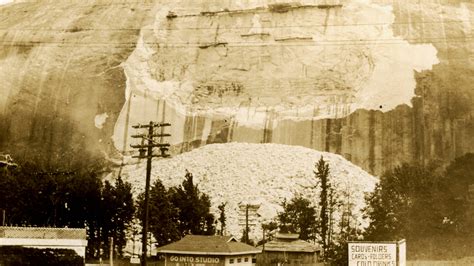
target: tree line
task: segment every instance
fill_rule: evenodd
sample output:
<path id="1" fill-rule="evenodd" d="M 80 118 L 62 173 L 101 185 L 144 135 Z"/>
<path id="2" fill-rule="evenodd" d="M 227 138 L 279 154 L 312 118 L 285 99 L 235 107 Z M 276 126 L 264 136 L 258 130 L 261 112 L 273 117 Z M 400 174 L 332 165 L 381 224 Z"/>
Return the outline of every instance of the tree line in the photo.
<path id="1" fill-rule="evenodd" d="M 45 170 L 36 165 L 25 163 L 16 168 L 0 168 L 0 211 L 5 212 L 5 225 L 16 226 L 53 227 L 86 228 L 88 243 L 86 254 L 87 259 L 108 258 L 111 238 L 113 238 L 113 248 L 118 256 L 122 256 L 127 240 L 134 234 L 140 233 L 136 228 L 136 223 L 141 221 L 144 208 L 144 194 L 139 195 L 138 200 L 134 201 L 131 184 L 122 180 L 120 176 L 112 183 L 108 181 L 101 182 L 98 168 L 84 168 L 80 171 L 63 171 Z M 210 235 L 215 234 L 214 217 L 210 212 L 210 198 L 199 190 L 193 182 L 193 175 L 187 171 L 182 186 L 165 189 L 160 180 L 156 181 L 150 192 L 150 230 L 156 240 L 154 244 L 160 246 L 177 240 L 188 234 L 205 234 Z"/>
<path id="2" fill-rule="evenodd" d="M 348 241 L 358 239 L 361 230 L 356 226 L 352 226 L 351 220 L 357 220 L 353 215 L 353 203 L 345 199 L 348 192 L 337 191 L 331 181 L 330 169 L 327 161 L 321 156 L 320 160 L 315 164 L 314 175 L 317 185 L 314 189 L 319 189 L 319 195 L 315 200 L 298 195 L 289 200 L 284 200 L 282 204 L 283 211 L 279 213 L 274 221 L 262 225 L 262 228 L 267 231 L 271 231 L 275 229 L 282 233 L 298 233 L 300 239 L 319 244 L 322 250 L 321 259 L 329 263 L 337 265 L 343 265 L 347 264 L 347 254 L 346 245 Z M 341 214 L 340 219 L 335 219 L 335 213 Z M 272 240 L 271 237 L 265 241 Z M 316 206 L 313 202 L 317 202 Z"/>
<path id="3" fill-rule="evenodd" d="M 114 249 L 121 253 L 126 243 L 125 231 L 134 215 L 135 209 L 130 184 L 124 181 L 119 177 L 113 184 L 108 181 L 103 182 L 99 179 L 97 170 L 86 170 L 66 172 L 60 171 L 45 171 L 34 165 L 26 163 L 14 169 L 0 169 L 0 210 L 5 211 L 5 225 L 15 226 L 54 227 L 86 228 L 88 240 L 87 257 L 92 258 L 99 257 L 101 252 L 109 250 L 109 238 L 114 237 Z"/>
<path id="4" fill-rule="evenodd" d="M 210 213 L 210 208 L 211 204 L 209 196 L 199 190 L 197 185 L 194 183 L 192 173 L 186 171 L 184 180 L 180 186 L 166 189 L 161 180 L 157 179 L 152 186 L 150 191 L 149 210 L 149 229 L 155 239 L 155 246 L 162 246 L 178 240 L 188 234 L 203 235 L 214 235 L 216 231 L 214 215 Z M 142 217 L 144 209 L 144 192 L 138 196 L 138 217 Z"/>
<path id="5" fill-rule="evenodd" d="M 403 164 L 383 174 L 373 193 L 366 194 L 367 207 L 361 211 L 370 222 L 368 228 L 361 228 L 356 221 L 354 206 L 347 191 L 338 191 L 333 187 L 328 163 L 322 158 L 315 164 L 314 175 L 320 192 L 316 199 L 310 199 L 297 195 L 293 198 L 282 202 L 283 211 L 278 214 L 275 221 L 262 225 L 267 232 L 277 228 L 280 232 L 298 233 L 300 239 L 319 243 L 323 250 L 323 259 L 334 264 L 343 264 L 347 262 L 347 242 L 355 240 L 384 241 L 406 239 L 409 245 L 408 258 L 446 258 L 472 255 L 474 224 L 473 192 L 474 188 L 474 154 L 466 154 L 444 167 L 434 164 L 425 165 Z M 87 250 L 88 258 L 108 257 L 109 238 L 114 237 L 114 248 L 120 256 L 130 234 L 139 234 L 140 230 L 133 230 L 133 225 L 140 221 L 143 213 L 143 193 L 134 202 L 130 184 L 118 177 L 114 183 L 100 181 L 98 168 L 82 168 L 83 170 L 70 172 L 42 171 L 36 166 L 26 163 L 15 169 L 0 169 L 0 209 L 6 210 L 6 223 L 10 225 L 27 226 L 86 227 L 89 243 Z M 187 234 L 200 234 L 209 235 L 225 233 L 225 202 L 218 207 L 220 213 L 217 219 L 210 212 L 210 197 L 199 190 L 193 179 L 192 173 L 186 171 L 184 180 L 180 186 L 166 188 L 158 178 L 150 189 L 149 229 L 155 240 L 155 245 L 161 246 L 178 240 Z M 334 219 L 334 213 L 339 213 L 338 220 Z"/>
<path id="6" fill-rule="evenodd" d="M 334 190 L 328 177 L 329 168 L 322 158 L 315 166 L 315 176 L 319 183 L 320 193 L 316 207 L 310 199 L 297 196 L 288 201 L 283 201 L 283 211 L 278 214 L 276 221 L 263 225 L 263 229 L 270 230 L 277 228 L 282 232 L 299 233 L 300 239 L 317 242 L 321 245 L 323 252 L 323 259 L 336 265 L 347 265 L 347 241 L 397 241 L 405 238 L 408 244 L 407 255 L 409 259 L 454 259 L 474 255 L 474 154 L 469 153 L 454 160 L 446 167 L 433 163 L 427 165 L 411 164 L 403 164 L 384 173 L 372 193 L 365 194 L 366 206 L 361 212 L 370 222 L 368 228 L 363 228 L 355 221 L 353 205 L 348 198 L 347 192 Z M 340 218 L 337 225 L 332 217 L 334 212 L 339 212 Z"/>
<path id="7" fill-rule="evenodd" d="M 451 259 L 474 255 L 474 154 L 469 153 L 454 160 L 446 167 L 441 167 L 434 163 L 425 166 L 414 164 L 404 164 L 386 172 L 381 178 L 373 193 L 367 196 L 367 207 L 364 211 L 371 221 L 365 233 L 365 239 L 374 241 L 406 239 L 409 246 L 407 253 L 408 257 L 414 259 Z"/>

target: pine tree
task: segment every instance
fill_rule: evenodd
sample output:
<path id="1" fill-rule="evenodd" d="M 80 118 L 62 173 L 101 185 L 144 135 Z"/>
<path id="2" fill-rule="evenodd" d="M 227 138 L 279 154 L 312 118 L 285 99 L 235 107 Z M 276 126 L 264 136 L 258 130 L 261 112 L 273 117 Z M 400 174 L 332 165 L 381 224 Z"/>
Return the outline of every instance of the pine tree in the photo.
<path id="1" fill-rule="evenodd" d="M 213 235 L 215 232 L 214 221 L 214 217 L 210 212 L 210 200 L 207 195 L 199 191 L 198 187 L 193 182 L 193 177 L 191 173 L 186 171 L 185 179 L 179 187 L 172 187 L 167 190 L 163 185 L 160 180 L 157 180 L 152 187 L 150 193 L 149 214 L 149 227 L 154 236 L 157 241 L 157 245 L 161 246 L 177 240 L 188 234 L 205 235 Z M 138 202 L 139 210 L 136 216 L 141 217 L 144 209 L 143 202 L 144 195 L 140 194 Z"/>
<path id="2" fill-rule="evenodd" d="M 171 203 L 170 194 L 159 179 L 153 184 L 153 185 L 150 191 L 149 212 L 149 230 L 153 235 L 157 242 L 157 246 L 165 245 L 181 238 L 181 234 L 178 229 L 178 209 Z M 138 202 L 139 208 L 138 217 L 143 217 L 144 203 L 144 193 L 139 196 Z"/>
<path id="3" fill-rule="evenodd" d="M 225 209 L 226 203 L 224 202 L 218 206 L 218 208 L 220 212 L 219 219 L 218 219 L 220 223 L 221 228 L 220 229 L 220 235 L 224 235 L 226 224 L 226 220 Z"/>
<path id="4" fill-rule="evenodd" d="M 316 165 L 316 169 L 314 172 L 317 180 L 321 188 L 319 204 L 320 208 L 319 222 L 319 226 L 321 238 L 321 243 L 323 248 L 323 252 L 327 252 L 329 244 L 330 223 L 330 219 L 329 215 L 330 211 L 330 197 L 331 185 L 329 179 L 329 166 L 324 160 L 322 155 L 320 159 Z"/>
<path id="5" fill-rule="evenodd" d="M 193 174 L 186 170 L 185 179 L 182 184 L 182 185 L 177 188 L 171 188 L 170 193 L 171 201 L 178 211 L 178 229 L 183 236 L 187 234 L 212 235 L 215 233 L 214 221 L 214 217 L 210 212 L 210 200 L 207 195 L 199 191 L 198 186 L 193 184 Z"/>
<path id="6" fill-rule="evenodd" d="M 119 176 L 116 182 L 115 187 L 113 191 L 115 202 L 116 209 L 113 216 L 114 220 L 114 245 L 118 252 L 119 256 L 123 256 L 123 248 L 125 247 L 127 239 L 126 238 L 126 231 L 131 225 L 132 220 L 134 215 L 135 209 L 132 192 L 131 191 L 131 184 L 122 180 L 120 176 Z"/>
<path id="7" fill-rule="evenodd" d="M 114 244 L 113 249 L 117 252 L 119 256 L 123 255 L 123 249 L 126 244 L 126 232 L 133 218 L 135 210 L 131 189 L 131 185 L 118 177 L 114 187 L 110 182 L 105 181 L 101 192 L 100 217 L 99 223 L 100 231 L 100 238 L 102 249 L 109 250 L 110 246 L 110 238 L 113 237 L 113 242 Z M 109 253 L 105 253 L 105 257 L 107 257 Z"/>

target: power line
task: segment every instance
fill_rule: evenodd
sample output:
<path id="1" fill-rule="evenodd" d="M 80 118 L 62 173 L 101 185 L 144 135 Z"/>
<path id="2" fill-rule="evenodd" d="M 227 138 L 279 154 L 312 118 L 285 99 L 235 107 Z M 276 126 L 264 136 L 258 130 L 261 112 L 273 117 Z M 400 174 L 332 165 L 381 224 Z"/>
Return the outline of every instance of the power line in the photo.
<path id="1" fill-rule="evenodd" d="M 247 42 L 241 41 L 224 42 L 216 43 L 206 43 L 188 42 L 174 43 L 170 42 L 166 43 L 148 42 L 143 43 L 149 46 L 156 46 L 160 48 L 207 48 L 211 46 L 242 47 L 267 47 L 271 46 L 275 47 L 296 46 L 308 47 L 319 46 L 363 45 L 390 45 L 407 44 L 405 43 L 414 44 L 439 43 L 457 43 L 461 42 L 468 43 L 472 42 L 473 36 L 464 36 L 462 37 L 450 37 L 446 38 L 442 37 L 411 38 L 403 39 L 361 39 L 321 40 L 295 41 L 285 42 L 287 41 L 259 42 L 251 41 Z M 2 41 L 0 46 L 51 46 L 78 47 L 110 46 L 115 47 L 136 47 L 137 43 L 135 42 L 75 42 L 53 41 Z"/>
<path id="2" fill-rule="evenodd" d="M 366 23 L 344 24 L 306 24 L 300 25 L 262 26 L 261 29 L 270 29 L 293 28 L 323 27 L 350 27 L 365 26 L 408 25 L 431 24 L 444 24 L 473 22 L 473 20 L 450 20 L 448 21 L 428 21 L 414 22 L 406 21 L 389 23 L 391 22 L 381 23 Z M 168 31 L 191 30 L 217 30 L 217 24 L 216 27 L 192 27 L 161 29 L 132 28 L 82 28 L 78 27 L 68 28 L 54 28 L 50 29 L 46 28 L 0 28 L 0 30 L 10 31 L 14 30 L 15 31 L 62 31 L 66 32 L 83 31 L 128 31 L 143 30 L 148 31 L 161 30 Z M 221 27 L 219 25 L 219 30 L 229 30 L 248 29 L 255 28 L 252 26 L 245 26 Z"/>
<path id="3" fill-rule="evenodd" d="M 249 47 L 247 48 L 264 47 L 307 47 L 330 46 L 382 46 L 405 45 L 405 42 L 362 42 L 356 43 L 342 42 L 340 43 L 325 43 L 303 44 L 269 44 L 261 43 L 263 44 L 235 45 L 230 44 L 225 46 L 232 48 L 242 48 Z M 7 47 L 30 47 L 34 46 L 43 47 L 70 47 L 74 48 L 83 47 L 103 47 L 109 49 L 118 49 L 135 48 L 137 44 L 121 44 L 99 43 L 91 44 L 69 43 L 13 43 L 11 44 L 0 44 L 0 46 Z M 163 49 L 181 49 L 200 48 L 200 45 L 174 45 L 164 44 L 166 45 L 155 43 L 149 43 L 148 47 L 157 47 Z M 417 41 L 406 42 L 411 45 L 422 44 L 463 43 L 472 43 L 472 41 L 465 41 L 461 40 L 455 41 L 448 41 L 438 40 L 440 41 L 427 40 L 421 41 L 417 40 Z"/>

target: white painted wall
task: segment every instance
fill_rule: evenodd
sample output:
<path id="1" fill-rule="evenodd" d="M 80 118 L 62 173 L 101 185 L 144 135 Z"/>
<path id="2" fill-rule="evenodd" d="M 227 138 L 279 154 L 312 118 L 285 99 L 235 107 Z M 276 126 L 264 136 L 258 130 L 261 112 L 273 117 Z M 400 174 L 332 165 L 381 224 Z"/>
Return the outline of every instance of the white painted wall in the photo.
<path id="1" fill-rule="evenodd" d="M 240 255 L 236 256 L 227 256 L 225 259 L 225 265 L 228 266 L 251 266 L 252 264 L 252 255 Z M 233 259 L 233 263 L 231 263 L 231 259 Z M 246 263 L 245 258 L 247 258 L 247 262 Z M 240 262 L 237 261 L 240 259 Z"/>

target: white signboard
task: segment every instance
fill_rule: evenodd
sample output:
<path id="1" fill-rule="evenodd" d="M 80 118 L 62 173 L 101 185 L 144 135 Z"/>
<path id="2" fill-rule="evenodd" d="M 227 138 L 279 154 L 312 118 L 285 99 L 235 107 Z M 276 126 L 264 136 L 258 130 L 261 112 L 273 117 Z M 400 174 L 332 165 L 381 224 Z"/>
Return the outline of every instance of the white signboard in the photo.
<path id="1" fill-rule="evenodd" d="M 397 248 L 396 243 L 348 243 L 348 256 L 349 266 L 396 266 Z"/>

